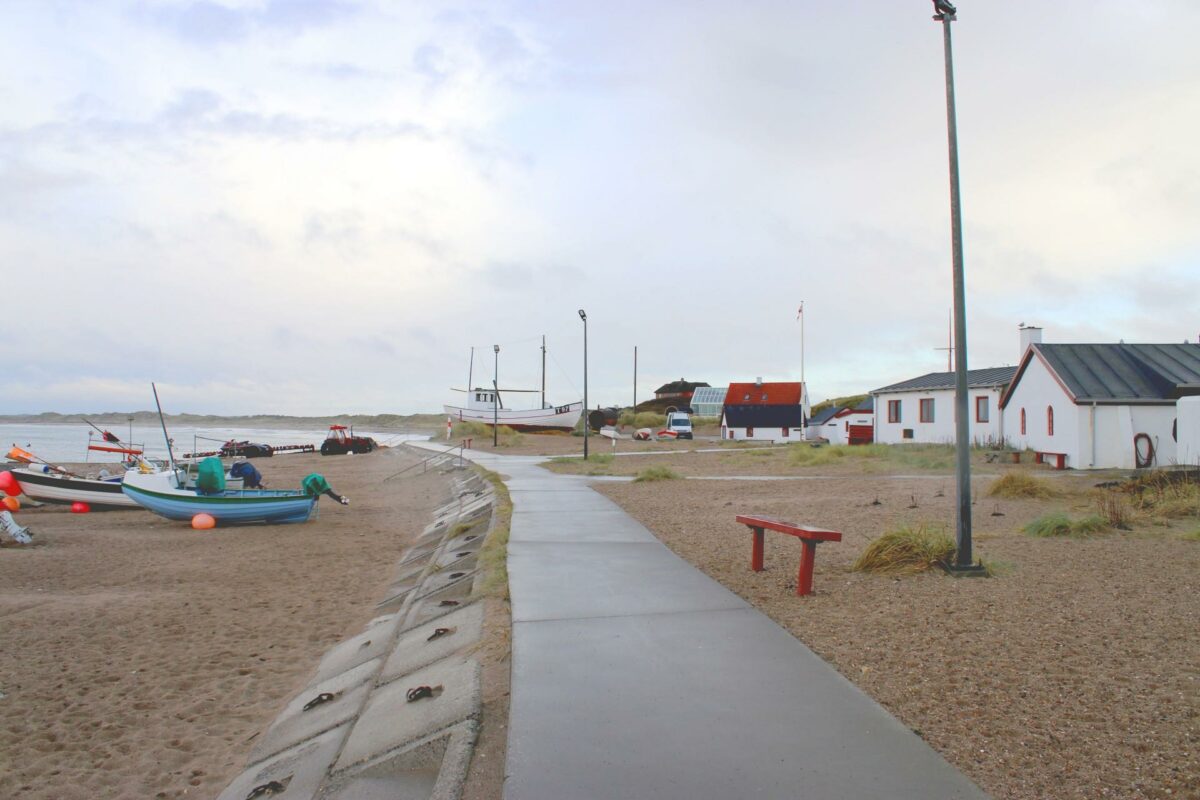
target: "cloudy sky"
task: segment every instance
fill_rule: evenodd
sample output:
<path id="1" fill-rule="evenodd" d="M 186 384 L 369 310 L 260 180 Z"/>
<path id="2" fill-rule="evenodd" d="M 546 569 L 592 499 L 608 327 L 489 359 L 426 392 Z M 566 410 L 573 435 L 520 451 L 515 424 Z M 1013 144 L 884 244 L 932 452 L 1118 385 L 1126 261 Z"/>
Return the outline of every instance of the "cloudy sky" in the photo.
<path id="1" fill-rule="evenodd" d="M 658 2 L 395 2 L 344 0 L 4 0 L 0 39 L 1 413 L 150 408 L 149 381 L 156 380 L 170 411 L 314 413 L 435 411 L 466 383 L 471 346 L 476 346 L 476 384 L 490 379 L 496 342 L 502 387 L 537 386 L 541 335 L 548 336 L 550 401 L 581 396 L 583 333 L 576 309 L 589 312 L 590 400 L 630 403 L 634 346 L 640 348 L 639 399 L 665 380 L 796 380 L 802 356 L 797 307 L 805 302 L 805 372 L 815 401 L 942 369 L 951 291 L 942 35 L 925 0 Z M 1016 361 L 1019 323 L 1044 325 L 1046 341 L 1184 341 L 1200 334 L 1200 5 L 1190 0 L 960 1 L 955 34 L 971 367 L 998 366 Z"/>

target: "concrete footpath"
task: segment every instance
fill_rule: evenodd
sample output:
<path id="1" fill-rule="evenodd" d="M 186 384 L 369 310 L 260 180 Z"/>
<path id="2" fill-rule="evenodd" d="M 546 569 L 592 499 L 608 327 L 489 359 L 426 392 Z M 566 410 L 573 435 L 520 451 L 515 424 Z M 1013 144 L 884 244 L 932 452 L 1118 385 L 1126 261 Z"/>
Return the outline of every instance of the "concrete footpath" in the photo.
<path id="1" fill-rule="evenodd" d="M 566 798 L 848 798 L 982 798 L 986 796 L 907 728 L 781 627 L 677 556 L 616 505 L 588 487 L 586 478 L 556 475 L 536 466 L 539 458 L 498 456 L 482 451 L 466 451 L 469 458 L 504 475 L 514 505 L 508 560 L 513 622 L 512 690 L 505 791 L 507 800 L 546 800 Z M 730 536 L 739 536 L 738 526 L 730 519 Z"/>

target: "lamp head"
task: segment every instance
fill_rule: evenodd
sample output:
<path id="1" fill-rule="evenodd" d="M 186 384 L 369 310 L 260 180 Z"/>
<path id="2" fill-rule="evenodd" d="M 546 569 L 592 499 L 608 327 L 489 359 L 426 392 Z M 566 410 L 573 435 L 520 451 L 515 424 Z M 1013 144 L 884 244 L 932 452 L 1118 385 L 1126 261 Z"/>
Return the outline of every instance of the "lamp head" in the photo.
<path id="1" fill-rule="evenodd" d="M 494 353 L 498 353 L 500 349 L 498 344 L 494 345 Z"/>
<path id="2" fill-rule="evenodd" d="M 578 313 L 581 319 L 581 320 L 586 321 L 587 318 L 585 310 L 581 309 L 579 309 Z"/>

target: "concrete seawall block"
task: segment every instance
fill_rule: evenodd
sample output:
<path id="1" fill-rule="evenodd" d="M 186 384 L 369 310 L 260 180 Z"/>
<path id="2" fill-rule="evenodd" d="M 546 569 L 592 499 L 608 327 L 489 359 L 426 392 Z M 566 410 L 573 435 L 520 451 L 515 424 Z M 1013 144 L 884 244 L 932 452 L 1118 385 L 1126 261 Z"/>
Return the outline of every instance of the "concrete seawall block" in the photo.
<path id="1" fill-rule="evenodd" d="M 375 659 L 309 687 L 292 699 L 268 729 L 251 754 L 251 762 L 256 762 L 313 737 L 355 717 L 368 699 L 374 677 L 380 666 L 380 659 Z M 331 699 L 321 700 L 331 695 Z M 305 710 L 306 705 L 312 706 Z"/>
<path id="2" fill-rule="evenodd" d="M 377 757 L 461 721 L 476 717 L 480 708 L 480 667 L 474 659 L 448 659 L 425 668 L 404 678 L 376 689 L 358 718 L 334 767 L 336 772 Z M 436 696 L 408 702 L 407 691 L 420 686 L 443 687 Z"/>
<path id="3" fill-rule="evenodd" d="M 276 800 L 311 800 L 315 798 L 351 727 L 347 724 L 334 729 L 281 753 L 267 761 L 249 768 L 235 779 L 219 796 L 217 800 L 245 800 L 257 787 L 269 786 L 260 796 L 272 797 Z"/>
<path id="4" fill-rule="evenodd" d="M 431 736 L 419 740 L 396 751 L 374 759 L 332 780 L 322 795 L 322 800 L 455 800 L 461 796 L 478 732 L 477 722 L 467 720 Z"/>
<path id="5" fill-rule="evenodd" d="M 319 664 L 314 682 L 329 679 L 359 665 L 386 654 L 390 650 L 403 618 L 398 614 L 389 614 L 385 621 L 367 628 L 364 632 L 342 642 L 327 651 Z"/>
<path id="6" fill-rule="evenodd" d="M 378 678 L 380 684 L 387 683 L 447 657 L 467 646 L 477 643 L 482 635 L 484 615 L 484 603 L 476 602 L 468 606 L 452 612 L 400 635 Z M 450 628 L 452 632 L 429 641 L 438 628 Z"/>

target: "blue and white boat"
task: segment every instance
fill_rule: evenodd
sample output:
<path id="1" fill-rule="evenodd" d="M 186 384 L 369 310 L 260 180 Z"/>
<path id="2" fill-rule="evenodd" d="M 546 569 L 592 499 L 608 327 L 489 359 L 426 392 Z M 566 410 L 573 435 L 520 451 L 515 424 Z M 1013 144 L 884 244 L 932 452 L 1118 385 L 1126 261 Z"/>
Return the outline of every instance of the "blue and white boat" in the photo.
<path id="1" fill-rule="evenodd" d="M 219 526 L 257 523 L 274 524 L 306 522 L 314 513 L 317 498 L 300 490 L 230 489 L 214 493 L 201 493 L 194 486 L 188 487 L 182 479 L 181 470 L 168 471 L 150 474 L 141 474 L 135 471 L 129 471 L 121 485 L 124 493 L 135 502 L 154 513 L 171 520 L 189 521 L 197 514 L 203 513 L 212 516 Z"/>

